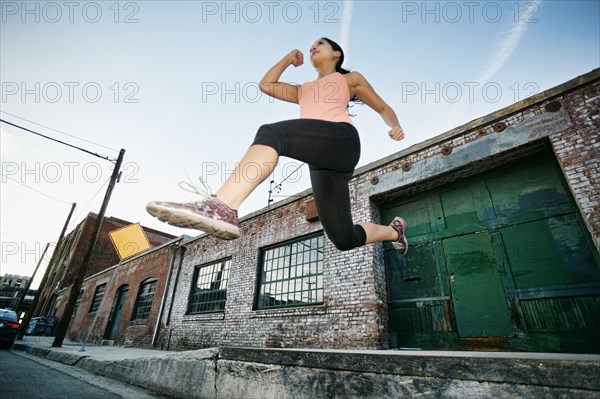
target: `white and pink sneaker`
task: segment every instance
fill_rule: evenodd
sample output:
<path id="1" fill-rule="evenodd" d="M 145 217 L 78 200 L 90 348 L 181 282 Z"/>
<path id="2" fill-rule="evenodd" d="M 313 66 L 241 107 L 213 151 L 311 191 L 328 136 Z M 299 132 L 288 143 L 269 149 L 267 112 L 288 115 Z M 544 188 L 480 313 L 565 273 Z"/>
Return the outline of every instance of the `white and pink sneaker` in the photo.
<path id="1" fill-rule="evenodd" d="M 218 238 L 228 240 L 240 237 L 241 233 L 237 212 L 231 208 L 213 194 L 210 194 L 210 189 L 207 184 L 200 179 L 206 190 L 200 190 L 195 186 L 188 182 L 181 182 L 180 187 L 188 191 L 191 191 L 204 197 L 201 201 L 185 203 L 181 203 L 158 201 L 149 202 L 146 207 L 147 212 L 162 221 L 174 226 L 199 230 Z"/>

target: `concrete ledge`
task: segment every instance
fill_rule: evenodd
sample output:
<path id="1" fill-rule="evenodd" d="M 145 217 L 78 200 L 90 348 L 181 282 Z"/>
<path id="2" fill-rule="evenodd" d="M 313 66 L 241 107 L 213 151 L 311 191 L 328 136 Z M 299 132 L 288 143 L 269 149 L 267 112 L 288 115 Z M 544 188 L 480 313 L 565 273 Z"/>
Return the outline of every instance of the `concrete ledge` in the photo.
<path id="1" fill-rule="evenodd" d="M 400 351 L 332 351 L 240 348 L 220 348 L 220 358 L 245 362 L 256 362 L 269 364 L 364 373 L 374 373 L 416 377 L 496 382 L 507 384 L 537 385 L 551 387 L 571 388 L 600 391 L 600 356 L 573 355 L 503 353 L 464 352 Z"/>
<path id="2" fill-rule="evenodd" d="M 294 398 L 337 397 L 384 398 L 394 397 L 457 398 L 548 397 L 571 398 L 600 398 L 600 355 L 478 352 L 328 350 L 239 348 L 224 347 L 182 352 L 157 352 L 149 355 L 144 349 L 123 349 L 124 354 L 117 356 L 113 353 L 99 352 L 89 356 L 67 353 L 59 348 L 40 348 L 16 343 L 13 349 L 22 350 L 38 356 L 76 366 L 98 374 L 147 388 L 176 398 Z"/>
<path id="3" fill-rule="evenodd" d="M 488 161 L 498 157 L 502 154 L 514 153 L 515 148 L 530 145 L 544 138 L 571 128 L 573 124 L 568 113 L 564 108 L 554 113 L 545 113 L 531 118 L 521 123 L 507 127 L 502 133 L 490 134 L 471 142 L 468 146 L 457 146 L 449 157 L 439 153 L 412 164 L 410 171 L 400 169 L 378 176 L 379 180 L 375 186 L 370 181 L 357 185 L 357 189 L 361 196 L 369 197 L 392 191 L 396 191 L 412 184 L 428 179 L 433 179 L 465 168 L 478 162 L 487 162 L 491 168 L 493 163 Z"/>
<path id="4" fill-rule="evenodd" d="M 170 396 L 185 398 L 193 397 L 210 398 L 216 398 L 216 372 L 218 353 L 218 349 L 210 349 L 184 352 L 153 357 L 136 358 L 115 361 L 99 360 L 88 358 L 82 360 L 77 366 L 92 372 L 153 390 Z"/>
<path id="5" fill-rule="evenodd" d="M 483 381 L 470 381 L 442 378 L 405 376 L 377 373 L 338 371 L 297 367 L 269 366 L 265 364 L 219 360 L 219 372 L 217 382 L 219 398 L 355 398 L 453 398 L 457 399 L 474 398 L 598 398 L 598 392 L 576 389 L 555 388 L 533 385 L 498 383 Z"/>

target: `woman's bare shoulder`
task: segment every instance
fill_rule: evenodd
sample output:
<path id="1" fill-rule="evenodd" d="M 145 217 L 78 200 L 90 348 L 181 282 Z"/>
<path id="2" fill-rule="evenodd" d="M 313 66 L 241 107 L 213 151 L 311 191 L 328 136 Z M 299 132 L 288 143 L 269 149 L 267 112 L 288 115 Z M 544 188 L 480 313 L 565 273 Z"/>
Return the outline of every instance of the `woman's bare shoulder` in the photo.
<path id="1" fill-rule="evenodd" d="M 367 81 L 366 80 L 365 78 L 360 72 L 356 71 L 352 71 L 345 74 L 343 75 L 347 81 L 350 87 L 355 87 Z"/>

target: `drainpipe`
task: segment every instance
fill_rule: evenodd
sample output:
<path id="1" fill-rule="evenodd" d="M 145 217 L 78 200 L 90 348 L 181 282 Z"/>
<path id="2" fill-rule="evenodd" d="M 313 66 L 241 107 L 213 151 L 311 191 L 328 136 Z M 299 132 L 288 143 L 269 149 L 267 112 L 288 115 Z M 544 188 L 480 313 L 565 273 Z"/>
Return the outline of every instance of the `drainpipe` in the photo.
<path id="1" fill-rule="evenodd" d="M 175 280 L 174 286 L 172 292 L 171 300 L 167 317 L 166 325 L 169 325 L 170 323 L 171 316 L 175 297 L 176 291 L 178 285 L 179 279 L 184 257 L 184 255 L 187 249 L 185 246 L 180 246 L 181 252 L 180 259 L 176 275 Z"/>
<path id="2" fill-rule="evenodd" d="M 168 277 L 166 281 L 159 312 L 158 316 L 154 330 L 152 340 L 152 346 L 155 347 L 157 343 L 160 324 L 166 303 L 166 298 L 169 287 L 172 274 L 173 267 L 177 256 L 177 250 L 179 246 L 174 244 L 173 251 L 168 273 Z M 183 253 L 180 255 L 183 256 Z"/>

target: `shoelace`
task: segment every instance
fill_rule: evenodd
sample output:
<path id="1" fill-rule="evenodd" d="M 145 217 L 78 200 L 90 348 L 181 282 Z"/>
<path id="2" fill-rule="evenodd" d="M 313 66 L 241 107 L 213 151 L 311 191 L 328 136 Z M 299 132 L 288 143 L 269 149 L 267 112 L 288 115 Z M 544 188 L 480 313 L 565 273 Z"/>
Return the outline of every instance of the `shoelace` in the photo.
<path id="1" fill-rule="evenodd" d="M 203 180 L 201 175 L 197 177 L 203 187 L 201 188 L 195 185 L 192 180 L 187 173 L 185 173 L 188 181 L 180 181 L 178 184 L 180 188 L 191 193 L 199 195 L 204 199 L 208 198 L 212 195 L 212 191 L 208 183 Z"/>
<path id="2" fill-rule="evenodd" d="M 202 176 L 197 176 L 203 188 L 200 188 L 193 183 L 192 180 L 187 173 L 185 173 L 188 181 L 180 181 L 178 184 L 180 188 L 191 193 L 200 195 L 202 198 L 202 200 L 209 198 L 213 195 L 212 191 L 210 187 L 207 182 L 203 180 Z M 235 217 L 237 218 L 237 210 L 232 209 L 228 205 L 223 202 L 219 200 L 221 202 L 231 211 L 235 213 Z"/>

